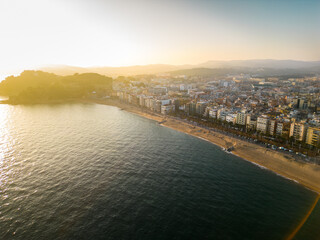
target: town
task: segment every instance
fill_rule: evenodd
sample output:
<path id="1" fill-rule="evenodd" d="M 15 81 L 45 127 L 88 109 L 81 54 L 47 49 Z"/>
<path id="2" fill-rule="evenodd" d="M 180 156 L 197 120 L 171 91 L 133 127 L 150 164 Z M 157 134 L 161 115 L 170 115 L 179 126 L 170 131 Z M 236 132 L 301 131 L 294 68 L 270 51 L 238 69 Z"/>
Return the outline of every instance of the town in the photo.
<path id="1" fill-rule="evenodd" d="M 320 139 L 320 108 L 319 95 L 320 79 L 319 75 L 292 77 L 258 77 L 247 74 L 228 74 L 221 78 L 209 77 L 162 74 L 157 76 L 149 77 L 143 76 L 132 79 L 123 77 L 113 81 L 113 96 L 126 103 L 138 106 L 149 111 L 168 116 L 173 116 L 185 119 L 199 125 L 216 129 L 232 134 L 238 137 L 264 145 L 275 150 L 281 150 L 304 157 L 314 157 L 319 155 Z"/>

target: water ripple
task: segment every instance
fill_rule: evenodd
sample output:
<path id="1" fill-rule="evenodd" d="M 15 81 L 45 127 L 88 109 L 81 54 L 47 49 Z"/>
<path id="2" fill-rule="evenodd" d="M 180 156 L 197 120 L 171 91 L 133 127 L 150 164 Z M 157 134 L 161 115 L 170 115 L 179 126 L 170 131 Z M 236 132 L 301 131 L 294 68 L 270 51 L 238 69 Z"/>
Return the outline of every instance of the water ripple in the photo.
<path id="1" fill-rule="evenodd" d="M 98 105 L 67 104 L 63 105 L 10 106 L 0 105 L 0 239 L 175 239 L 281 239 L 294 227 L 313 200 L 314 194 L 296 184 L 257 167 L 234 156 L 226 154 L 212 144 L 158 125 L 151 121 L 111 107 Z M 306 224 L 311 239 L 319 234 L 315 224 Z M 315 223 L 320 220 L 316 218 L 310 220 Z M 315 213 L 319 213 L 320 209 L 315 209 Z"/>

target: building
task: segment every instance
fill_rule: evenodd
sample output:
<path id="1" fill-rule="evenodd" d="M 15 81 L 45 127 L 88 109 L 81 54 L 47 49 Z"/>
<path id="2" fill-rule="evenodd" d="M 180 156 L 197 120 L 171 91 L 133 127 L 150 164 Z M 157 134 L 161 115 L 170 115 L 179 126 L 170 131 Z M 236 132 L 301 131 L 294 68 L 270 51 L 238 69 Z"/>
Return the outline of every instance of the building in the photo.
<path id="1" fill-rule="evenodd" d="M 143 107 L 145 106 L 145 99 L 144 101 L 145 97 L 146 96 L 140 96 L 139 99 L 139 105 Z"/>
<path id="2" fill-rule="evenodd" d="M 228 112 L 223 109 L 219 109 L 217 112 L 217 118 L 222 121 L 226 121 L 226 117 L 228 114 Z"/>
<path id="3" fill-rule="evenodd" d="M 293 137 L 296 140 L 300 141 L 304 141 L 306 133 L 306 127 L 304 123 L 298 123 L 293 122 L 290 126 L 289 137 Z"/>
<path id="4" fill-rule="evenodd" d="M 304 105 L 304 99 L 299 98 L 297 101 L 297 108 L 302 109 L 303 109 Z"/>
<path id="5" fill-rule="evenodd" d="M 212 118 L 216 119 L 217 117 L 217 109 L 209 108 L 207 108 L 208 114 L 209 117 Z"/>
<path id="6" fill-rule="evenodd" d="M 161 114 L 162 114 L 166 115 L 175 111 L 175 106 L 173 105 L 162 105 L 161 108 Z"/>
<path id="7" fill-rule="evenodd" d="M 242 112 L 238 113 L 237 112 L 236 120 L 236 124 L 242 125 L 246 125 L 249 119 L 248 120 L 248 116 L 251 117 L 247 114 Z"/>
<path id="8" fill-rule="evenodd" d="M 267 133 L 268 125 L 268 123 L 269 119 L 267 117 L 263 116 L 257 118 L 257 123 L 256 130 L 261 132 L 265 134 Z"/>
<path id="9" fill-rule="evenodd" d="M 152 99 L 151 102 L 151 109 L 152 111 L 156 111 L 157 105 L 157 100 L 156 99 Z"/>
<path id="10" fill-rule="evenodd" d="M 194 102 L 189 102 L 191 103 L 187 103 L 185 109 L 185 110 L 187 113 L 187 114 L 192 116 L 196 115 L 196 103 Z"/>
<path id="11" fill-rule="evenodd" d="M 159 100 L 161 101 L 161 105 L 167 105 L 171 104 L 171 100 L 169 99 L 162 99 L 164 100 Z"/>
<path id="12" fill-rule="evenodd" d="M 246 116 L 246 127 L 248 127 L 251 123 L 251 116 L 252 115 L 248 114 Z"/>
<path id="13" fill-rule="evenodd" d="M 155 103 L 155 109 L 154 107 L 155 112 L 161 112 L 161 110 L 162 102 L 159 100 L 158 99 Z"/>
<path id="14" fill-rule="evenodd" d="M 283 132 L 283 125 L 285 125 L 281 122 L 277 122 L 276 127 L 276 135 L 282 136 Z"/>
<path id="15" fill-rule="evenodd" d="M 250 121 L 247 121 L 247 125 L 246 128 L 250 130 L 255 130 L 256 128 L 257 120 L 255 119 L 250 119 Z"/>
<path id="16" fill-rule="evenodd" d="M 229 114 L 227 115 L 226 116 L 226 121 L 230 123 L 235 124 L 236 122 L 237 114 Z"/>
<path id="17" fill-rule="evenodd" d="M 174 98 L 173 103 L 175 107 L 175 111 L 178 111 L 180 107 L 180 100 L 179 99 L 175 99 Z"/>
<path id="18" fill-rule="evenodd" d="M 207 105 L 207 103 L 203 102 L 199 102 L 197 103 L 196 104 L 196 114 L 199 116 L 203 116 L 205 112 Z"/>
<path id="19" fill-rule="evenodd" d="M 269 123 L 268 129 L 268 133 L 273 136 L 274 134 L 275 136 L 276 130 L 276 120 L 270 120 Z"/>
<path id="20" fill-rule="evenodd" d="M 152 97 L 145 97 L 144 101 L 145 100 L 144 106 L 150 109 L 151 109 L 153 104 L 153 100 Z"/>
<path id="21" fill-rule="evenodd" d="M 320 128 L 310 127 L 309 127 L 307 131 L 306 139 L 306 143 L 313 146 L 318 147 L 320 147 Z"/>

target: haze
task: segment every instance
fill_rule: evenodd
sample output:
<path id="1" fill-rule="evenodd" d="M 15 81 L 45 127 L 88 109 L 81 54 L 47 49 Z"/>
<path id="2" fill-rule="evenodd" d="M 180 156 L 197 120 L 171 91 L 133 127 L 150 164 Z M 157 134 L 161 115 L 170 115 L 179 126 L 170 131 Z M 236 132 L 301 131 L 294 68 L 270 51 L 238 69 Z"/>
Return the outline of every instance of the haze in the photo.
<path id="1" fill-rule="evenodd" d="M 171 64 L 195 64 L 210 60 L 253 59 L 261 59 L 265 58 L 276 59 L 320 60 L 320 14 L 320 1 L 314 0 L 253 1 L 248 0 L 238 1 L 221 1 L 189 0 L 181 1 L 119 0 L 115 1 L 89 0 L 71 0 L 67 1 L 59 0 L 52 1 L 48 0 L 1 0 L 0 5 L 0 77 L 19 71 L 49 64 L 63 64 L 83 67 L 94 66 L 117 66 L 162 63 Z"/>

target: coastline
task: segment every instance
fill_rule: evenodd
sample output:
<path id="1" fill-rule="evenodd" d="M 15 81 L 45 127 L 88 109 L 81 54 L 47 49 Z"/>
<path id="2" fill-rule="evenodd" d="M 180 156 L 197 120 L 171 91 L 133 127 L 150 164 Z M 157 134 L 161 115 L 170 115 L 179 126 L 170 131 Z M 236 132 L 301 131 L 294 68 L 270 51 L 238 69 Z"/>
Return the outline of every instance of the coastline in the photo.
<path id="1" fill-rule="evenodd" d="M 260 146 L 256 144 L 237 139 L 219 132 L 211 131 L 201 127 L 190 124 L 178 119 L 146 111 L 138 107 L 129 105 L 112 99 L 100 100 L 84 101 L 84 103 L 94 103 L 113 106 L 117 107 L 121 109 L 158 122 L 163 126 L 191 135 L 203 140 L 208 141 L 222 148 L 234 147 L 232 154 L 236 155 L 244 160 L 256 165 L 261 168 L 264 168 L 273 172 L 276 174 L 295 182 L 303 186 L 319 195 L 320 193 L 320 166 L 307 163 L 297 162 L 293 157 L 288 154 L 279 152 Z"/>

